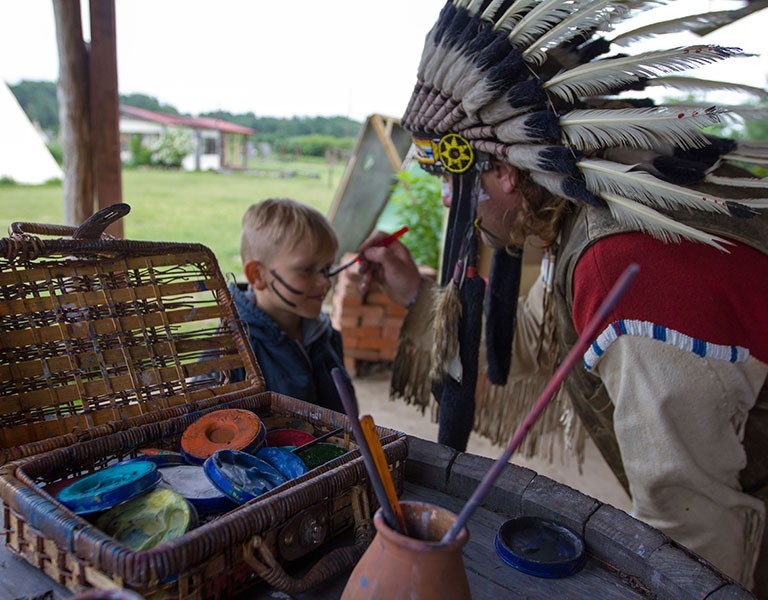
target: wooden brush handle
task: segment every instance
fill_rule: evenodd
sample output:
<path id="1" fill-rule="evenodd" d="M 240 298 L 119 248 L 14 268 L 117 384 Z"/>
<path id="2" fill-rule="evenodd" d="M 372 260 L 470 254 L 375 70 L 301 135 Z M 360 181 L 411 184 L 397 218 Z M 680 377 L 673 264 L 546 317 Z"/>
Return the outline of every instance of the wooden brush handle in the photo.
<path id="1" fill-rule="evenodd" d="M 365 415 L 360 418 L 360 424 L 367 442 L 377 470 L 379 474 L 388 500 L 394 514 L 401 533 L 407 535 L 403 513 L 399 502 L 391 475 L 381 443 L 375 428 L 375 424 L 371 415 Z"/>

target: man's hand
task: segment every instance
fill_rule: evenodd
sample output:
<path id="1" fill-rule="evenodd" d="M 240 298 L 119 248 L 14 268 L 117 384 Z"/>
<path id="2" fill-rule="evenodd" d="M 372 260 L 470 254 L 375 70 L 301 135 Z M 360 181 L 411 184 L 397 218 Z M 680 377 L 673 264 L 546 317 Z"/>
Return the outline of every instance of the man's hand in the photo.
<path id="1" fill-rule="evenodd" d="M 360 265 L 360 272 L 362 276 L 361 288 L 364 293 L 369 289 L 373 281 L 378 282 L 388 297 L 394 302 L 403 306 L 409 306 L 418 294 L 421 282 L 421 276 L 408 248 L 397 240 L 386 246 L 377 245 L 389 235 L 381 231 L 376 231 L 363 242 L 358 251 L 363 258 Z"/>

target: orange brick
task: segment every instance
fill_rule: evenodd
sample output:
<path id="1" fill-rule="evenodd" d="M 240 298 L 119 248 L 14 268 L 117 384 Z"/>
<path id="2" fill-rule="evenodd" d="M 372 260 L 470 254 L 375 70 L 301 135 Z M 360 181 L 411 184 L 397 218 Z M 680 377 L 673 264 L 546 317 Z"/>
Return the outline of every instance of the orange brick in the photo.
<path id="1" fill-rule="evenodd" d="M 378 361 L 380 355 L 379 351 L 375 350 L 367 349 L 355 349 L 348 355 L 356 359 L 370 361 Z"/>
<path id="2" fill-rule="evenodd" d="M 370 306 L 364 305 L 359 308 L 359 313 L 362 317 L 367 318 L 383 318 L 385 314 L 384 308 L 380 306 Z"/>
<path id="3" fill-rule="evenodd" d="M 394 347 L 388 348 L 382 348 L 379 353 L 380 360 L 385 361 L 394 361 L 396 353 L 396 347 L 392 346 Z"/>
<path id="4" fill-rule="evenodd" d="M 379 291 L 370 291 L 366 297 L 366 304 L 373 305 L 377 305 L 386 306 L 393 303 L 383 292 Z"/>
<path id="5" fill-rule="evenodd" d="M 343 297 L 342 304 L 344 308 L 352 306 L 360 306 L 363 304 L 362 300 L 362 296 L 358 295 L 357 296 L 348 294 Z"/>
<path id="6" fill-rule="evenodd" d="M 391 327 L 398 328 L 402 327 L 402 324 L 404 319 L 400 317 L 390 316 L 386 316 L 382 322 L 382 327 L 387 328 Z"/>
<path id="7" fill-rule="evenodd" d="M 362 349 L 380 349 L 385 347 L 389 345 L 388 341 L 381 337 L 377 336 L 378 337 L 366 337 L 358 339 L 358 347 Z"/>
<path id="8" fill-rule="evenodd" d="M 381 327 L 372 327 L 360 326 L 355 329 L 355 336 L 363 338 L 372 337 L 381 337 Z"/>
<path id="9" fill-rule="evenodd" d="M 356 328 L 359 324 L 359 317 L 355 315 L 351 315 L 343 314 L 340 319 L 340 323 L 343 328 Z"/>
<path id="10" fill-rule="evenodd" d="M 407 312 L 406 308 L 396 304 L 392 303 L 386 306 L 386 314 L 399 317 L 399 318 L 403 318 Z"/>

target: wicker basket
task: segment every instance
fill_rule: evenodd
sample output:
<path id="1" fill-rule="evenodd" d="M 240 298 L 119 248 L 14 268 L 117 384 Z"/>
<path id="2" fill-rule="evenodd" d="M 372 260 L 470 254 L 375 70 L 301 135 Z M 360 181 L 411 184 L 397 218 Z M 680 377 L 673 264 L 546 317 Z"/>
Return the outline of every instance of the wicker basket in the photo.
<path id="1" fill-rule="evenodd" d="M 374 501 L 359 452 L 353 448 L 346 416 L 298 400 L 264 391 L 264 382 L 213 254 L 202 245 L 115 240 L 101 234 L 108 221 L 121 215 L 119 210 L 105 216 L 103 212 L 78 229 L 35 224 L 13 224 L 11 237 L 0 239 L 0 487 L 7 547 L 70 589 L 127 587 L 145 594 L 184 598 L 224 598 L 263 581 L 290 593 L 306 590 L 353 565 L 370 539 L 370 517 Z M 320 432 L 344 426 L 343 443 L 352 451 L 152 550 L 136 552 L 119 543 L 61 505 L 43 489 L 46 484 L 95 471 L 115 461 L 134 456 L 141 447 L 177 448 L 182 431 L 201 415 L 224 407 L 249 409 L 264 417 L 279 415 L 303 419 Z M 407 450 L 404 434 L 378 428 L 399 489 Z M 311 551 L 318 564 L 301 578 L 290 577 L 283 568 Z M 326 552 L 321 546 L 342 532 L 355 529 L 355 544 Z M 220 374 L 243 367 L 247 380 L 233 384 Z M 73 237 L 40 239 L 31 233 Z M 297 546 L 302 531 L 314 534 Z"/>

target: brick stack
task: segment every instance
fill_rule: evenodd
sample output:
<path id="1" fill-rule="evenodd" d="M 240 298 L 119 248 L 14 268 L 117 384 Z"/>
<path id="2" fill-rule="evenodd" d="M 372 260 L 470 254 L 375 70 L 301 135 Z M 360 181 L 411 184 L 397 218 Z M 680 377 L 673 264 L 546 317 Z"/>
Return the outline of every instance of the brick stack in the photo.
<path id="1" fill-rule="evenodd" d="M 342 333 L 346 369 L 351 375 L 355 375 L 362 363 L 373 363 L 390 362 L 394 360 L 400 329 L 407 309 L 392 302 L 375 283 L 365 296 L 360 292 L 360 277 L 357 264 L 340 273 L 335 285 L 332 302 L 331 317 L 333 326 Z M 355 254 L 348 254 L 341 258 L 341 263 L 354 258 Z"/>

